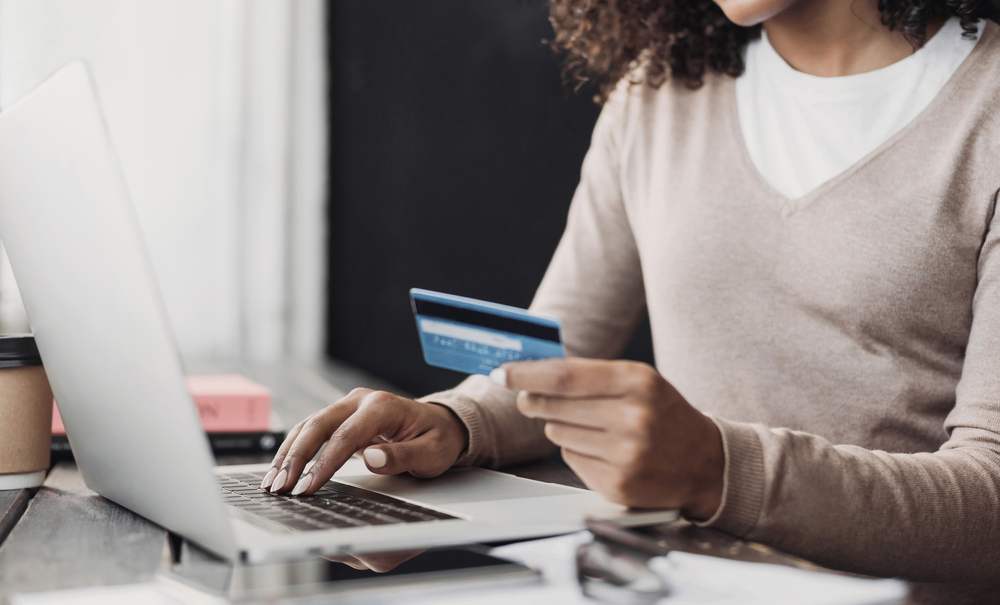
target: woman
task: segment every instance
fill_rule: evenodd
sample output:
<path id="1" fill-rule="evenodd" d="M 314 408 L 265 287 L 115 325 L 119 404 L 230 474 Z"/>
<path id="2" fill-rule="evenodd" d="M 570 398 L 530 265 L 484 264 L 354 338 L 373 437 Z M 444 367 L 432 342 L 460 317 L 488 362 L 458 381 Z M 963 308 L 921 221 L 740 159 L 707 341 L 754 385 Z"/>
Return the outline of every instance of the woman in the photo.
<path id="1" fill-rule="evenodd" d="M 454 465 L 501 465 L 544 455 L 556 446 L 585 483 L 612 501 L 639 507 L 679 507 L 687 518 L 830 566 L 860 573 L 960 584 L 916 587 L 914 600 L 982 603 L 1000 570 L 1000 218 L 993 218 L 1000 179 L 1000 123 L 993 110 L 1000 93 L 1000 37 L 992 4 L 974 1 L 730 0 L 691 2 L 552 0 L 555 45 L 567 51 L 568 72 L 580 83 L 596 77 L 604 103 L 563 237 L 531 308 L 563 319 L 569 359 L 515 364 L 419 401 L 361 389 L 292 429 L 263 484 L 274 491 L 311 494 L 360 448 L 372 471 L 433 476 Z M 614 360 L 646 311 L 651 322 L 658 368 Z M 308 474 L 300 477 L 305 464 L 325 441 L 330 443 Z"/>

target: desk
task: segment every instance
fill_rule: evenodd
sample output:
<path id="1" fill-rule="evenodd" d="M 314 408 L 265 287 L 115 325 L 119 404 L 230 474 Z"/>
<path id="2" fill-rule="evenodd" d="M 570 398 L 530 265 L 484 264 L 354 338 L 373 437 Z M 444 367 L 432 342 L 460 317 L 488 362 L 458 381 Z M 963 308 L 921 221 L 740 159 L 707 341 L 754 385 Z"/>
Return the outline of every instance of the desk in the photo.
<path id="1" fill-rule="evenodd" d="M 37 490 L 0 491 L 0 604 L 6 604 L 11 591 L 28 592 L 90 586 L 127 584 L 150 581 L 161 567 L 169 566 L 178 544 L 165 530 L 87 489 L 74 463 L 60 462 L 52 468 L 43 486 Z M 275 411 L 288 427 L 301 418 L 337 400 L 354 387 L 391 388 L 386 384 L 347 366 L 331 363 L 313 365 L 290 363 L 272 364 L 229 361 L 187 360 L 188 374 L 239 372 L 272 389 Z M 656 527 L 656 534 L 672 549 L 744 560 L 768 562 L 814 569 L 808 562 L 784 555 L 762 545 L 744 542 L 716 531 L 697 528 L 682 521 Z M 583 487 L 571 470 L 553 459 L 503 469 L 513 474 L 537 480 Z M 178 552 L 187 561 L 211 557 L 196 547 L 185 543 Z M 219 464 L 228 464 L 270 461 L 259 457 L 219 458 Z"/>

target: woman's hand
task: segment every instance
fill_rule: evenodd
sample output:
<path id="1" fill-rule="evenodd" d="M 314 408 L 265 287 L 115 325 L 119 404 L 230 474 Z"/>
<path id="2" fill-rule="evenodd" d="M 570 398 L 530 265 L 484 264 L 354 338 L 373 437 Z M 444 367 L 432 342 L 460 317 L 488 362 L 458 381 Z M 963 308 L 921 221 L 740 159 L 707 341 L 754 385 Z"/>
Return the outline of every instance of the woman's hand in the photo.
<path id="1" fill-rule="evenodd" d="M 308 417 L 291 430 L 276 454 L 261 487 L 276 493 L 290 491 L 293 495 L 310 494 L 326 483 L 351 455 L 363 449 L 363 459 L 370 470 L 381 475 L 408 472 L 418 477 L 435 477 L 452 466 L 468 443 L 467 429 L 449 409 L 439 405 L 415 401 L 385 392 L 366 389 L 355 389 L 343 399 Z M 326 446 L 308 473 L 300 477 L 304 468 L 325 442 Z"/>
<path id="2" fill-rule="evenodd" d="M 508 363 L 491 375 L 491 379 L 519 392 L 517 408 L 528 417 L 544 419 L 546 437 L 560 447 L 565 461 L 589 487 L 613 502 L 640 508 L 679 508 L 689 518 L 705 520 L 711 517 L 721 504 L 723 483 L 724 457 L 721 435 L 714 422 L 694 408 L 652 367 L 636 362 L 581 359 L 553 359 L 541 361 Z"/>

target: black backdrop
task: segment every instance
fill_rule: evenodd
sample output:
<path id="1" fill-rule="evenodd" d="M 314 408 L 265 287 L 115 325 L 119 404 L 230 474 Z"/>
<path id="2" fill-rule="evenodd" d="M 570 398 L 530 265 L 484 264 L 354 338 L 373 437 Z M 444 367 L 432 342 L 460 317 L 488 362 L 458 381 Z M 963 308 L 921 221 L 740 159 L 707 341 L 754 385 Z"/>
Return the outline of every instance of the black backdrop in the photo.
<path id="1" fill-rule="evenodd" d="M 332 0 L 328 5 L 331 141 L 330 165 L 328 355 L 352 363 L 416 395 L 450 387 L 462 378 L 460 374 L 424 365 L 408 300 L 408 288 L 419 287 L 525 307 L 529 304 L 565 225 L 565 218 L 599 109 L 588 93 L 574 95 L 561 85 L 558 58 L 541 42 L 552 35 L 544 0 Z M 648 327 L 642 327 L 626 356 L 651 362 Z"/>

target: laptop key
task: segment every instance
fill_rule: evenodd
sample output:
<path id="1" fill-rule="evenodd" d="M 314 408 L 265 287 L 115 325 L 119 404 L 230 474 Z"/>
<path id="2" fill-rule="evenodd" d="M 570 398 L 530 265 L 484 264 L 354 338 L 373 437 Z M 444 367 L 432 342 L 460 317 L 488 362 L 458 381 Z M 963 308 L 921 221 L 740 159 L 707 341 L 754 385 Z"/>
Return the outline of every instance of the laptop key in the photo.
<path id="1" fill-rule="evenodd" d="M 383 514 L 400 520 L 402 522 L 414 522 L 431 521 L 435 519 L 425 515 L 399 510 L 400 511 L 389 511 Z"/>
<path id="2" fill-rule="evenodd" d="M 318 511 L 311 512 L 304 515 L 311 520 L 334 527 L 342 528 L 357 527 L 363 525 L 360 521 Z"/>
<path id="3" fill-rule="evenodd" d="M 264 474 L 248 474 L 244 473 L 221 478 L 221 490 L 226 503 L 281 524 L 296 531 L 302 531 L 431 521 L 439 519 L 455 519 L 452 515 L 435 511 L 388 496 L 332 481 L 310 496 L 293 497 L 269 493 L 259 488 L 259 480 Z"/>
<path id="4" fill-rule="evenodd" d="M 317 510 L 311 510 L 307 509 L 297 513 L 308 518 L 315 520 L 322 520 L 327 517 L 332 516 L 321 511 Z"/>
<path id="5" fill-rule="evenodd" d="M 244 510 L 265 516 L 268 511 L 272 509 L 264 505 L 259 505 L 253 504 L 251 505 L 239 506 L 240 509 Z"/>
<path id="6" fill-rule="evenodd" d="M 319 519 L 321 520 L 334 526 L 334 527 L 345 528 L 364 526 L 366 524 L 360 520 L 342 515 L 326 512 L 324 511 L 325 514 Z"/>
<path id="7" fill-rule="evenodd" d="M 357 518 L 362 512 L 357 509 L 336 503 L 325 503 L 316 505 L 316 507 L 331 513 L 349 518 Z"/>
<path id="8" fill-rule="evenodd" d="M 360 513 L 353 517 L 371 525 L 380 525 L 396 523 L 400 523 L 403 521 L 383 515 L 368 514 Z"/>
<path id="9" fill-rule="evenodd" d="M 325 529 L 328 527 L 323 527 L 322 524 L 311 522 L 305 519 L 296 519 L 288 521 L 282 521 L 283 524 L 293 529 L 302 530 L 308 530 Z"/>

